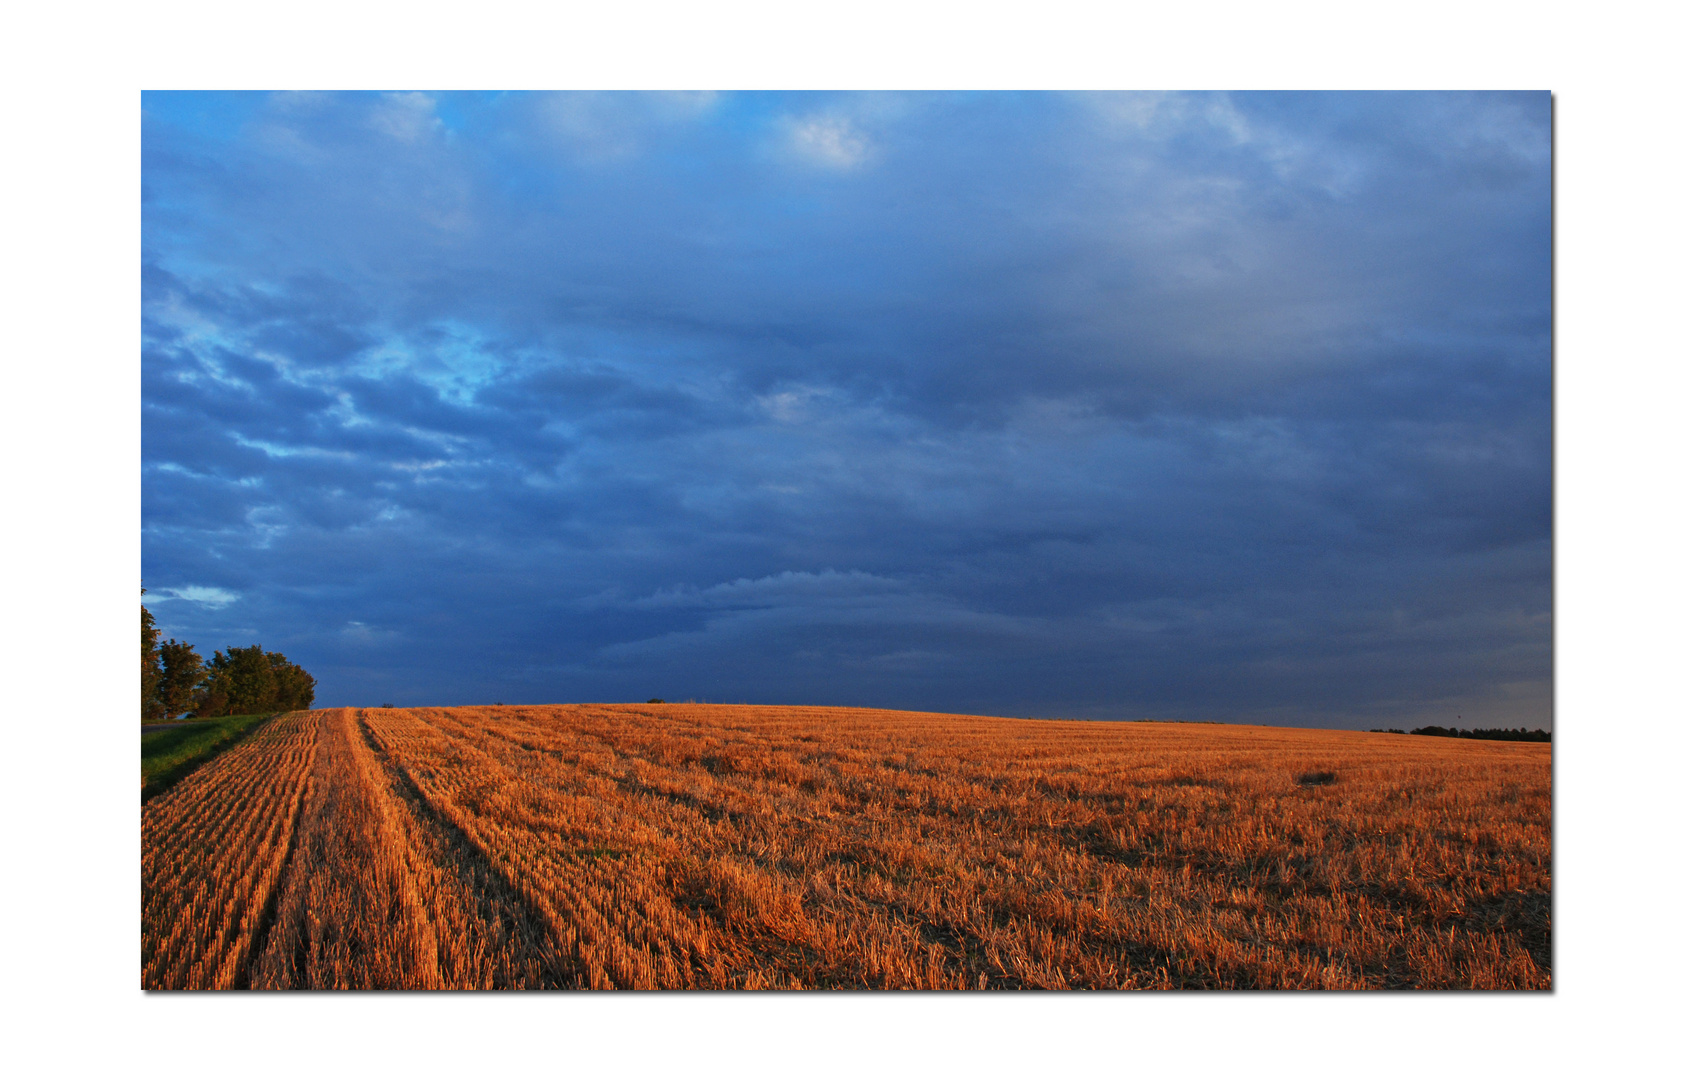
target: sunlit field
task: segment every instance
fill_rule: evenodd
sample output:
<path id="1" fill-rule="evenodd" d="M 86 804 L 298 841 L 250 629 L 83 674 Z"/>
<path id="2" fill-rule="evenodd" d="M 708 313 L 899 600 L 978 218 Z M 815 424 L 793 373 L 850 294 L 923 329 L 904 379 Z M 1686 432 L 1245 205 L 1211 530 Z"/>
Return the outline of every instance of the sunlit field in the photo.
<path id="1" fill-rule="evenodd" d="M 1030 720 L 847 709 L 660 704 L 318 711 L 283 714 L 143 807 L 142 985 L 146 988 L 913 988 L 963 990 L 1042 988 L 1549 988 L 1551 984 L 1551 746 L 1396 735 L 1236 726 Z"/>

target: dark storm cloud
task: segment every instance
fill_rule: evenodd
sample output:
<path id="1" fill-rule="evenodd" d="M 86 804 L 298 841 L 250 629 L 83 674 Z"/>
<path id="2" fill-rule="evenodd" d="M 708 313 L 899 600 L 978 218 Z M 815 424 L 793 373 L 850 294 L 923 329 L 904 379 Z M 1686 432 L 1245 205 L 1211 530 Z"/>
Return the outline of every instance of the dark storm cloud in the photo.
<path id="1" fill-rule="evenodd" d="M 1346 724 L 1445 717 L 1547 723 L 1550 663 L 1549 99 L 1546 95 L 228 95 L 209 99 L 161 93 L 144 99 L 144 569 L 148 587 L 207 599 L 163 599 L 165 630 L 220 646 L 219 633 L 259 632 L 321 675 L 325 701 L 514 701 L 696 696 L 1114 716 L 1153 714 Z"/>

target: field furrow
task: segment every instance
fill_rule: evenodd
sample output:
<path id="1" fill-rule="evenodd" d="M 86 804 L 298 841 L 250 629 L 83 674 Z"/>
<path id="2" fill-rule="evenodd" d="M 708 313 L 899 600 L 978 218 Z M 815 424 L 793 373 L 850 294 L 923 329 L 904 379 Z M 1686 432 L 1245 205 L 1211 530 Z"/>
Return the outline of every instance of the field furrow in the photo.
<path id="1" fill-rule="evenodd" d="M 249 768 L 275 737 L 169 795 L 146 831 L 145 985 L 251 985 L 268 987 L 905 988 L 1547 988 L 1550 984 L 1550 747 L 1348 732 L 1164 724 L 1109 724 L 769 706 L 583 706 L 323 711 L 272 778 Z M 279 887 L 273 867 L 290 831 L 289 792 L 299 815 L 296 850 Z M 241 943 L 264 931 L 244 976 Z"/>
<path id="2" fill-rule="evenodd" d="M 142 808 L 142 985 L 149 989 L 224 989 L 240 985 L 264 924 L 266 911 L 287 862 L 317 747 L 319 713 L 288 713 L 270 720 L 244 742 Z"/>

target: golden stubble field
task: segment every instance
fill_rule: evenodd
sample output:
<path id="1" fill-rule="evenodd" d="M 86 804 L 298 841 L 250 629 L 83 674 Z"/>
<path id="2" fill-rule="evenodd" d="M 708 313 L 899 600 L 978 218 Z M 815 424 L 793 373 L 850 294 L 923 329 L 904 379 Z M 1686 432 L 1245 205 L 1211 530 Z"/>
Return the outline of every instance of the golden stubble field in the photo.
<path id="1" fill-rule="evenodd" d="M 1262 727 L 1027 720 L 867 710 L 685 704 L 340 710 L 286 713 L 142 809 L 142 986 L 147 989 L 244 988 L 1436 988 L 1547 989 L 1551 986 L 1551 746 Z"/>

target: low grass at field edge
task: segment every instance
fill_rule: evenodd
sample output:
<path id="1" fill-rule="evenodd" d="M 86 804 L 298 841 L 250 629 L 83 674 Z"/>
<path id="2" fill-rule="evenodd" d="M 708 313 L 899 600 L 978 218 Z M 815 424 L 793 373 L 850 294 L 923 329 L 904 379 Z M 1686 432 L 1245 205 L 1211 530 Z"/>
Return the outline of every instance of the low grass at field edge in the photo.
<path id="1" fill-rule="evenodd" d="M 162 793 L 207 762 L 236 744 L 260 724 L 275 714 L 256 714 L 241 716 L 223 717 L 193 722 L 159 731 L 149 731 L 147 725 L 143 725 L 141 743 L 141 798 L 143 803 Z"/>

